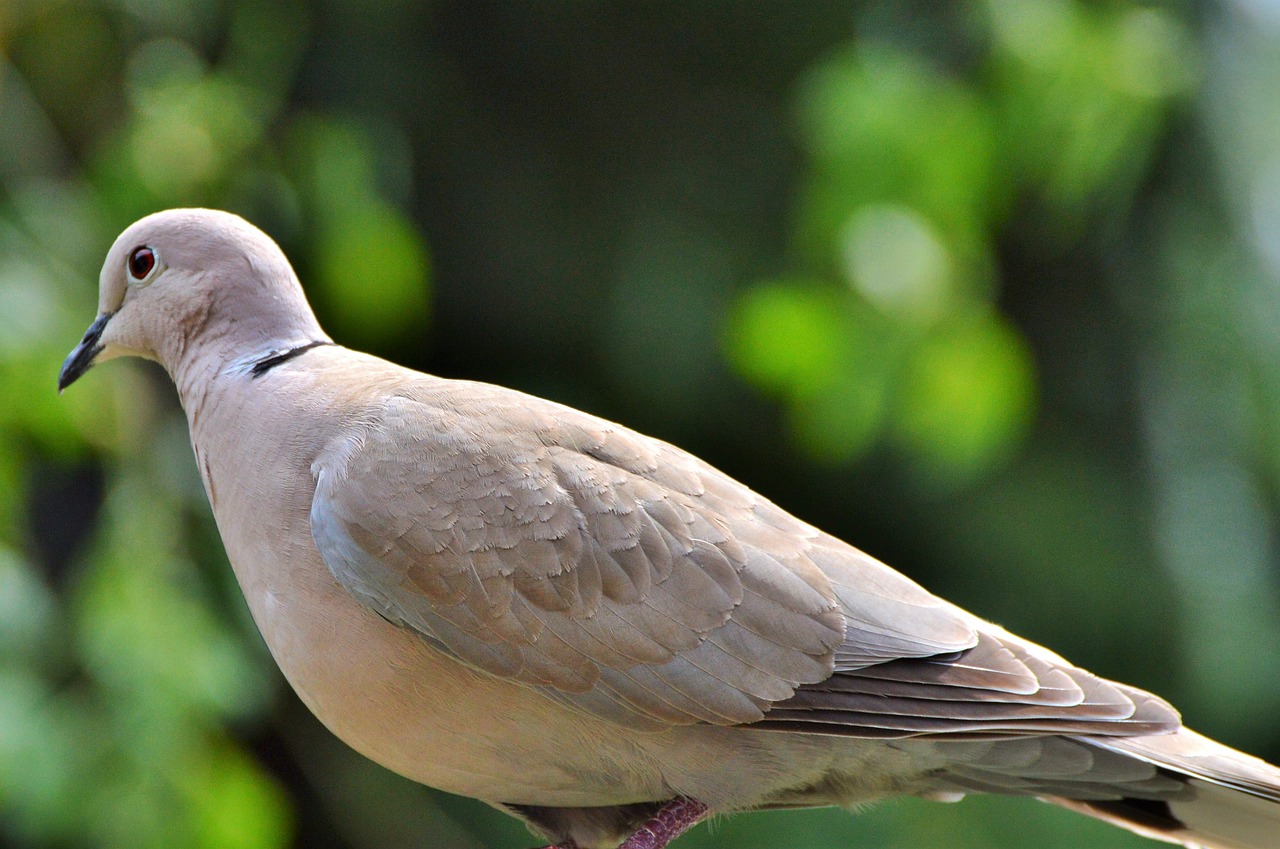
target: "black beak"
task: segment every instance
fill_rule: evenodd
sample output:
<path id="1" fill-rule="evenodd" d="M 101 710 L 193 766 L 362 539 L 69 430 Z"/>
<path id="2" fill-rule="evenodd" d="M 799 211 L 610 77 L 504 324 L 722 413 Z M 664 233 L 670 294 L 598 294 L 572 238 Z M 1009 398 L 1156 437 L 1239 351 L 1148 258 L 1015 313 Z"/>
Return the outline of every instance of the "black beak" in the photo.
<path id="1" fill-rule="evenodd" d="M 94 363 L 95 358 L 104 349 L 99 340 L 106 325 L 115 313 L 105 313 L 98 316 L 88 329 L 81 341 L 66 358 L 61 369 L 58 380 L 58 390 L 60 394 L 88 370 Z"/>

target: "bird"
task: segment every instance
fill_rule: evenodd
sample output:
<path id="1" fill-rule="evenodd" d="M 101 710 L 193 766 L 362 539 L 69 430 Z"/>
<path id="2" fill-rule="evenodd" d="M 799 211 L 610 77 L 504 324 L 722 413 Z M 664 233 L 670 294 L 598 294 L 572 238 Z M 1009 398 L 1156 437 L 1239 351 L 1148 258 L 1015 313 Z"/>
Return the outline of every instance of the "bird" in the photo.
<path id="1" fill-rule="evenodd" d="M 59 393 L 97 363 L 128 355 L 157 361 L 172 379 L 189 425 L 194 456 L 223 545 L 254 622 L 288 683 L 321 722 L 356 751 L 411 780 L 483 801 L 522 820 L 549 849 L 660 849 L 710 816 L 747 810 L 839 806 L 852 809 L 900 794 L 951 802 L 974 792 L 1038 797 L 1158 840 L 1217 849 L 1266 849 L 1280 845 L 1280 769 L 1188 730 L 1169 703 L 1136 687 L 1106 680 L 937 596 L 868 554 L 805 522 L 690 453 L 602 418 L 508 388 L 424 374 L 339 345 L 322 330 L 284 253 L 266 233 L 229 211 L 175 208 L 141 218 L 116 238 L 102 266 L 97 317 L 60 368 Z"/>

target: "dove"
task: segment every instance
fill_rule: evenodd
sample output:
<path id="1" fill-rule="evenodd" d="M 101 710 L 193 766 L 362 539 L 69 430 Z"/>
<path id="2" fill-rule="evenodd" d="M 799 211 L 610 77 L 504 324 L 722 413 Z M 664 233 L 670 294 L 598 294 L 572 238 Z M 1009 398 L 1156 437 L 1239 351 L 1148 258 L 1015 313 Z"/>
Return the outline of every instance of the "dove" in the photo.
<path id="1" fill-rule="evenodd" d="M 1280 769 L 1188 730 L 1173 707 L 1150 693 L 1099 677 L 926 591 L 885 564 L 794 516 L 688 452 L 593 415 L 506 388 L 427 375 L 339 345 L 322 330 L 285 255 L 263 231 L 228 212 L 182 208 L 149 215 L 126 229 L 109 249 L 101 273 L 97 317 L 60 369 L 60 392 L 104 360 L 130 355 L 157 361 L 172 378 L 189 424 L 194 456 L 224 547 L 254 621 L 284 677 L 318 719 L 357 752 L 414 781 L 484 801 L 524 821 L 538 837 L 561 849 L 660 849 L 710 815 L 757 809 L 861 805 L 902 794 L 948 801 L 976 792 L 1038 797 L 1158 840 L 1223 849 L 1271 849 L 1280 844 Z"/>

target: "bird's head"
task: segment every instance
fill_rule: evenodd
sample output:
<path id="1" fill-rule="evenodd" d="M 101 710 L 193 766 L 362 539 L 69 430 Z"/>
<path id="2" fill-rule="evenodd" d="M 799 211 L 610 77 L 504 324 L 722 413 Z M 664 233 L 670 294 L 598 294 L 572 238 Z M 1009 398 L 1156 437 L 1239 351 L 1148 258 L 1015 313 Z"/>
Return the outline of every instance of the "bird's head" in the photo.
<path id="1" fill-rule="evenodd" d="M 120 356 L 138 356 L 159 361 L 172 374 L 195 346 L 208 350 L 211 344 L 228 355 L 245 354 L 302 339 L 324 338 L 291 267 L 276 243 L 262 231 L 232 213 L 203 209 L 174 209 L 147 216 L 127 228 L 111 246 L 101 271 L 98 316 L 63 364 L 57 383 L 61 392 L 98 362 Z"/>

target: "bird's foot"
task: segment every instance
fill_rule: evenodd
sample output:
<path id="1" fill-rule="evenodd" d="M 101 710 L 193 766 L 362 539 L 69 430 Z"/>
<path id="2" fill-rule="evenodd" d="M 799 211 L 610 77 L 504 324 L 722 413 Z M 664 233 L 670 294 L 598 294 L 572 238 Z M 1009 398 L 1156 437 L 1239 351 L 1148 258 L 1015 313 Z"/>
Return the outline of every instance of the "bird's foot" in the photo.
<path id="1" fill-rule="evenodd" d="M 708 809 L 706 805 L 696 800 L 684 797 L 679 797 L 667 803 L 645 822 L 629 837 L 617 849 L 665 849 L 670 842 L 706 818 Z M 579 849 L 573 841 L 544 848 L 547 849 Z"/>
<path id="2" fill-rule="evenodd" d="M 703 820 L 709 813 L 706 805 L 694 799 L 683 797 L 679 797 L 666 804 L 639 828 L 618 849 L 664 849 L 673 840 Z"/>

